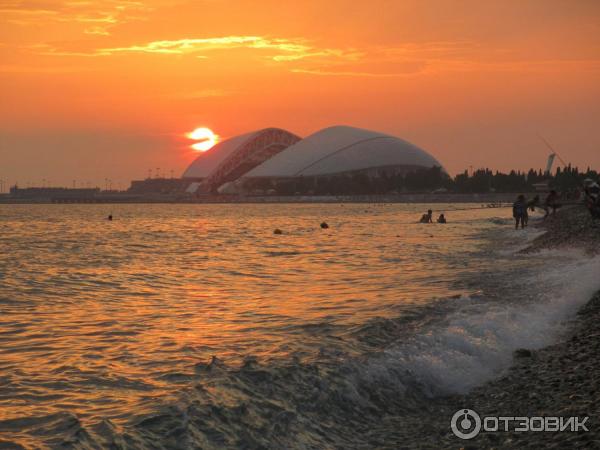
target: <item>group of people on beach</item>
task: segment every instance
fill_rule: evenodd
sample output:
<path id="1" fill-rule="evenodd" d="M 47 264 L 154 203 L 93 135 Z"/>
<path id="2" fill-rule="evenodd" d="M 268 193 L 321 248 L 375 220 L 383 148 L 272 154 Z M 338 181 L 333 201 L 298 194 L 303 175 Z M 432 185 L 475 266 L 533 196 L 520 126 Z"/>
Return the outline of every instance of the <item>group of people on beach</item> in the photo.
<path id="1" fill-rule="evenodd" d="M 529 217 L 528 212 L 535 211 L 535 207 L 540 207 L 545 210 L 544 221 L 550 214 L 554 215 L 558 209 L 562 206 L 559 202 L 560 197 L 556 190 L 551 190 L 547 196 L 543 204 L 541 204 L 539 195 L 528 201 L 523 194 L 519 195 L 517 199 L 513 204 L 513 216 L 515 220 L 515 229 L 518 229 L 520 224 L 522 229 L 527 226 Z M 588 209 L 594 219 L 600 219 L 600 185 L 591 179 L 586 179 L 584 182 L 584 196 L 583 200 L 584 204 Z"/>
<path id="2" fill-rule="evenodd" d="M 421 219 L 418 221 L 421 223 L 433 223 L 433 213 L 431 209 L 429 209 L 427 213 L 422 215 Z M 447 223 L 447 221 L 444 214 L 442 212 L 437 219 L 437 223 L 441 223 L 443 224 Z"/>
<path id="3" fill-rule="evenodd" d="M 519 195 L 517 199 L 513 204 L 513 218 L 515 218 L 515 229 L 519 228 L 520 224 L 522 229 L 528 225 L 529 211 L 534 212 L 536 207 L 540 207 L 545 210 L 544 220 L 551 214 L 555 214 L 557 210 L 562 206 L 559 202 L 559 195 L 555 190 L 551 190 L 547 196 L 543 204 L 541 203 L 540 196 L 536 195 L 533 199 L 527 200 L 523 194 Z"/>
<path id="4" fill-rule="evenodd" d="M 561 195 L 555 190 L 550 190 L 543 203 L 541 201 L 540 195 L 535 195 L 532 199 L 528 200 L 523 194 L 519 194 L 512 206 L 513 217 L 515 220 L 515 229 L 519 228 L 523 229 L 528 225 L 529 217 L 529 212 L 534 212 L 536 207 L 543 209 L 545 213 L 542 220 L 546 220 L 550 216 L 556 214 L 557 210 L 564 206 L 560 203 Z M 589 211 L 593 219 L 600 219 L 600 183 L 588 178 L 583 181 L 583 188 L 576 189 L 575 196 L 570 192 L 564 196 L 568 204 L 581 204 L 583 193 L 583 203 Z M 421 216 L 419 223 L 433 223 L 433 212 L 430 208 L 426 213 Z M 448 223 L 445 216 L 442 212 L 437 219 L 437 223 Z M 573 203 L 568 202 L 574 200 Z"/>

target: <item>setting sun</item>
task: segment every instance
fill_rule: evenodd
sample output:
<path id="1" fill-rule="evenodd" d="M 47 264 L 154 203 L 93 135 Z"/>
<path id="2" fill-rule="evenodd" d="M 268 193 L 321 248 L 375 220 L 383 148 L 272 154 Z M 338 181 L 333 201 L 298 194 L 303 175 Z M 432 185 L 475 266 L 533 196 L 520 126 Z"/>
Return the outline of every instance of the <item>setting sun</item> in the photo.
<path id="1" fill-rule="evenodd" d="M 218 141 L 218 136 L 213 131 L 205 127 L 201 127 L 194 130 L 186 135 L 190 139 L 197 141 L 190 146 L 195 150 L 203 152 L 208 150 L 214 146 Z"/>

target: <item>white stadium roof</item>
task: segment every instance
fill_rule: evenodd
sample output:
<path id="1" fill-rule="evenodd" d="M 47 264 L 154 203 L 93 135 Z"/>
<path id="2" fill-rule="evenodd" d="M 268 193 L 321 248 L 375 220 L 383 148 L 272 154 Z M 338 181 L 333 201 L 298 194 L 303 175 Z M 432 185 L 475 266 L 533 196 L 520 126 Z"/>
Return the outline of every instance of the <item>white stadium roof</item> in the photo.
<path id="1" fill-rule="evenodd" d="M 194 160 L 183 174 L 182 178 L 204 178 L 210 175 L 226 158 L 232 154 L 245 143 L 263 130 L 259 130 L 234 137 L 221 142 L 217 144 L 209 150 L 201 154 Z"/>
<path id="2" fill-rule="evenodd" d="M 259 177 L 287 177 L 325 175 L 371 168 L 391 166 L 418 166 L 425 167 L 442 166 L 439 162 L 425 151 L 406 141 L 386 134 L 347 126 L 335 126 L 326 128 L 311 135 L 290 146 L 254 168 L 245 174 L 242 178 Z"/>

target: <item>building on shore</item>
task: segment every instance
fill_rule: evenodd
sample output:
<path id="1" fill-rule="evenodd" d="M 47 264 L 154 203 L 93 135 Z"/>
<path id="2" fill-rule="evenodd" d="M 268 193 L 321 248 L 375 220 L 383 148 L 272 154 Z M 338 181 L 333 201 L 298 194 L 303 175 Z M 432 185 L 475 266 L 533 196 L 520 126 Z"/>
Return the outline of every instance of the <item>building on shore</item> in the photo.
<path id="1" fill-rule="evenodd" d="M 100 193 L 100 188 L 75 188 L 53 187 L 34 187 L 20 188 L 17 186 L 10 187 L 9 196 L 10 198 L 23 200 L 42 200 L 65 199 L 79 198 L 82 199 L 92 199 Z"/>
<path id="2" fill-rule="evenodd" d="M 126 192 L 129 194 L 139 195 L 152 194 L 180 194 L 184 193 L 190 182 L 179 178 L 147 178 L 143 180 L 135 180 L 131 182 L 131 185 Z"/>
<path id="3" fill-rule="evenodd" d="M 413 190 L 422 191 L 447 179 L 447 173 L 436 159 L 424 150 L 402 139 L 379 132 L 346 126 L 336 126 L 323 129 L 304 138 L 280 128 L 267 128 L 237 136 L 223 141 L 198 156 L 188 167 L 181 178 L 148 178 L 141 180 L 134 180 L 126 191 L 113 191 L 88 188 L 12 187 L 6 201 L 36 201 L 64 203 L 154 201 L 197 201 L 201 199 L 246 196 L 315 196 L 340 195 L 344 196 L 395 194 Z M 407 188 L 399 182 L 404 177 L 412 177 L 412 182 L 406 184 Z"/>
<path id="4" fill-rule="evenodd" d="M 236 181 L 249 171 L 273 157 L 293 144 L 299 142 L 301 138 L 285 130 L 273 128 L 264 129 L 234 137 L 221 142 L 216 145 L 196 158 L 183 174 L 183 179 L 199 183 L 196 193 L 218 193 L 221 186 Z"/>
<path id="5" fill-rule="evenodd" d="M 198 157 L 183 174 L 183 179 L 195 184 L 194 193 L 246 194 L 311 194 L 322 185 L 335 186 L 338 191 L 350 193 L 359 192 L 367 194 L 372 192 L 376 183 L 370 181 L 384 178 L 388 178 L 422 170 L 438 169 L 440 174 L 447 174 L 440 163 L 424 150 L 402 139 L 378 132 L 345 126 L 334 126 L 319 131 L 303 139 L 285 130 L 271 128 L 235 137 L 222 142 Z"/>

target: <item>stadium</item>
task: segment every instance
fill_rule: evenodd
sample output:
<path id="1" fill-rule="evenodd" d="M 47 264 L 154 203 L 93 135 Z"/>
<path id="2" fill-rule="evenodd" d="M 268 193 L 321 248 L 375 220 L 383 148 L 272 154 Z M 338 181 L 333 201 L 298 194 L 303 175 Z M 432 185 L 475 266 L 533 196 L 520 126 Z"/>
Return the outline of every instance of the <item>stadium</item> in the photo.
<path id="1" fill-rule="evenodd" d="M 374 193 L 382 189 L 383 181 L 421 171 L 436 170 L 444 174 L 445 170 L 435 158 L 422 149 L 402 139 L 374 131 L 345 126 L 336 126 L 323 129 L 303 139 L 288 131 L 276 128 L 268 128 L 234 137 L 221 142 L 196 158 L 183 174 L 183 179 L 189 182 L 188 193 L 248 194 L 333 194 Z"/>

